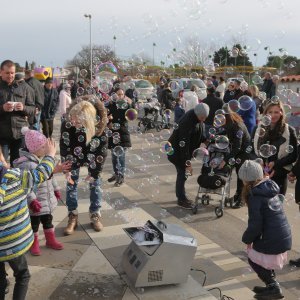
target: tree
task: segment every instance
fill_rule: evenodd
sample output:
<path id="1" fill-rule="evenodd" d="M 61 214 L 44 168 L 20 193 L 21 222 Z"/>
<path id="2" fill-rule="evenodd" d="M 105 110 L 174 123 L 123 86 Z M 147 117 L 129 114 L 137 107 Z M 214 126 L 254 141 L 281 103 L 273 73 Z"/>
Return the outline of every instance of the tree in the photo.
<path id="1" fill-rule="evenodd" d="M 25 65 L 25 70 L 29 70 L 29 65 L 27 59 Z"/>
<path id="2" fill-rule="evenodd" d="M 267 57 L 267 62 L 265 66 L 268 67 L 273 67 L 278 69 L 280 74 L 278 75 L 296 75 L 300 74 L 300 59 L 294 56 L 276 55 L 271 55 Z"/>

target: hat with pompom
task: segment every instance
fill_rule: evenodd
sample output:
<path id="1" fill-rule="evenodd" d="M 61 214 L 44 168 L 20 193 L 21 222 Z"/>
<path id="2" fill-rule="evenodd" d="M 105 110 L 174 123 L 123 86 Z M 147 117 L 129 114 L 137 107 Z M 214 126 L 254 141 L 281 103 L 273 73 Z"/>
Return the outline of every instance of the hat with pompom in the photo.
<path id="1" fill-rule="evenodd" d="M 38 151 L 47 141 L 47 139 L 43 134 L 38 131 L 34 130 L 31 130 L 27 127 L 23 127 L 21 131 L 22 133 L 25 137 L 25 144 L 30 153 L 34 153 Z"/>

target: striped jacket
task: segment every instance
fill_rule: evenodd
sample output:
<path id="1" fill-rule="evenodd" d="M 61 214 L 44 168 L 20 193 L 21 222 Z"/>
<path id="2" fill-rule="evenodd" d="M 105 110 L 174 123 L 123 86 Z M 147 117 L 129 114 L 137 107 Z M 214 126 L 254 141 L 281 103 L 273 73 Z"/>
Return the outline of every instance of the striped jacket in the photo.
<path id="1" fill-rule="evenodd" d="M 0 261 L 7 261 L 15 258 L 27 252 L 33 243 L 33 235 L 27 203 L 27 196 L 33 187 L 48 179 L 51 174 L 52 174 L 54 166 L 54 159 L 49 156 L 45 156 L 35 170 L 21 170 L 16 168 L 8 169 L 1 180 L 0 191 Z"/>

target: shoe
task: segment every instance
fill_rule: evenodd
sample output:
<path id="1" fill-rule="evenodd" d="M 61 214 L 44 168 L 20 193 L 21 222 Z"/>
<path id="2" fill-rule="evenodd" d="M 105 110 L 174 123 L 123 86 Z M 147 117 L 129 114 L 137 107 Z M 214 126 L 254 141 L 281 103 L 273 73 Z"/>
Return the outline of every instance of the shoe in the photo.
<path id="1" fill-rule="evenodd" d="M 117 177 L 117 176 L 115 173 L 114 175 L 110 177 L 107 181 L 109 182 L 113 182 L 116 181 Z"/>
<path id="2" fill-rule="evenodd" d="M 268 287 L 263 291 L 259 293 L 257 293 L 254 297 L 255 299 L 264 300 L 281 299 L 285 298 L 284 297 L 278 283 L 274 283 L 266 286 Z"/>
<path id="3" fill-rule="evenodd" d="M 300 267 L 300 257 L 299 259 L 291 260 L 290 259 L 289 264 L 293 266 Z"/>
<path id="4" fill-rule="evenodd" d="M 77 225 L 78 219 L 78 215 L 75 214 L 71 212 L 69 214 L 68 224 L 64 231 L 64 235 L 69 235 L 73 234 L 75 229 L 76 229 L 78 224 Z"/>
<path id="5" fill-rule="evenodd" d="M 100 217 L 99 213 L 92 213 L 90 216 L 91 224 L 94 230 L 97 232 L 101 231 L 103 228 L 103 226 L 101 222 L 100 221 Z"/>
<path id="6" fill-rule="evenodd" d="M 120 175 L 119 176 L 118 174 L 117 179 L 114 185 L 116 187 L 120 187 L 124 182 L 124 176 Z"/>
<path id="7" fill-rule="evenodd" d="M 44 229 L 44 232 L 46 240 L 46 247 L 56 250 L 62 250 L 64 248 L 63 245 L 63 244 L 56 240 L 54 230 L 55 229 L 51 228 L 49 229 Z"/>
<path id="8" fill-rule="evenodd" d="M 241 200 L 239 200 L 235 202 L 232 206 L 233 209 L 238 209 L 242 207 L 243 207 L 243 202 L 242 204 Z"/>
<path id="9" fill-rule="evenodd" d="M 30 249 L 30 253 L 34 256 L 40 256 L 41 254 L 40 250 L 38 237 L 38 233 L 36 233 L 38 232 L 34 233 L 34 241 Z"/>
<path id="10" fill-rule="evenodd" d="M 267 287 L 257 286 L 255 286 L 252 290 L 255 294 L 259 294 L 263 292 L 267 289 Z"/>
<path id="11" fill-rule="evenodd" d="M 179 206 L 186 209 L 193 209 L 194 205 L 190 200 L 186 199 L 182 200 L 178 200 L 177 202 L 178 206 Z"/>

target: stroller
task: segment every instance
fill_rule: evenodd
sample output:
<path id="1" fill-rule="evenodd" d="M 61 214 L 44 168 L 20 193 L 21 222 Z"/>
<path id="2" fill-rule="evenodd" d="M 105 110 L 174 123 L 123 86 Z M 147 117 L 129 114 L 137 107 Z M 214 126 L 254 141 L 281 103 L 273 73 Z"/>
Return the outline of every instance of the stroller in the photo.
<path id="1" fill-rule="evenodd" d="M 231 207 L 234 203 L 230 203 L 230 187 L 232 168 L 227 165 L 221 169 L 217 168 L 223 160 L 225 154 L 230 153 L 230 147 L 223 149 L 218 149 L 215 144 L 211 144 L 207 147 L 208 151 L 208 155 L 204 156 L 202 169 L 197 181 L 199 186 L 195 201 L 195 205 L 192 210 L 194 214 L 196 214 L 200 205 L 199 202 L 200 200 L 202 205 L 209 205 L 211 198 L 209 194 L 221 195 L 221 199 L 219 201 L 220 204 L 215 208 L 215 213 L 218 218 L 222 217 L 224 208 L 229 202 Z"/>

